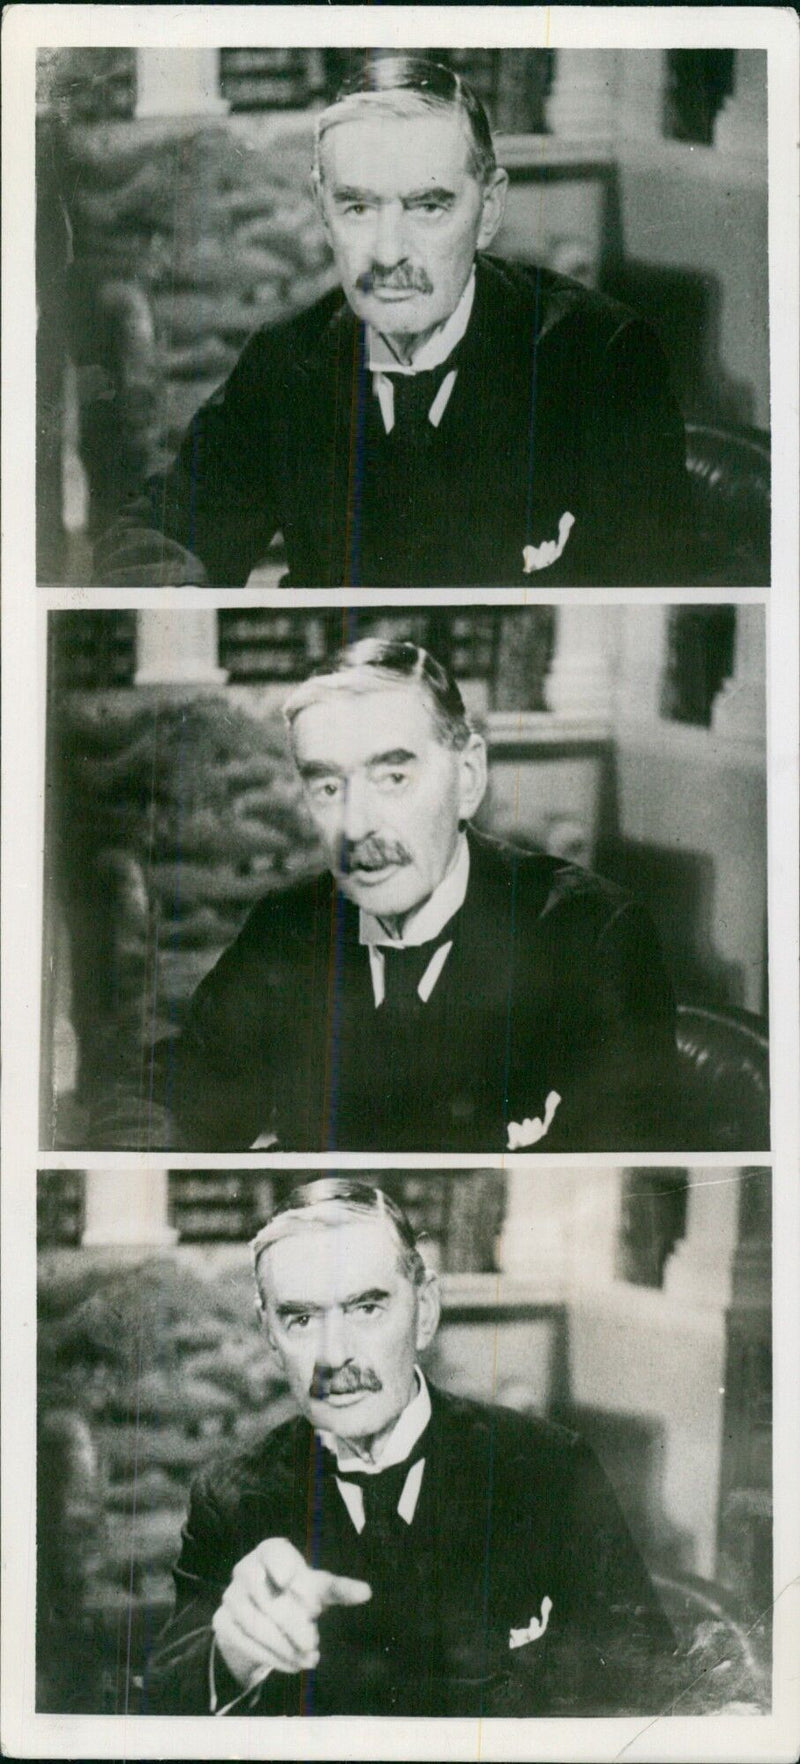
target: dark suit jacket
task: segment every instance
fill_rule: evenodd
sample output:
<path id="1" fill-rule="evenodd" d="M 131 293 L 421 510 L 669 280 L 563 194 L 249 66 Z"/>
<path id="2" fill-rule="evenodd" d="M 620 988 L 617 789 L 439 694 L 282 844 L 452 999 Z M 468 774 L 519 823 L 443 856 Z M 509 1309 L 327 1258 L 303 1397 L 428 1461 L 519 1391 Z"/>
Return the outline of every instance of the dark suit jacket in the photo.
<path id="1" fill-rule="evenodd" d="M 432 1391 L 432 1418 L 424 1439 L 425 1469 L 414 1521 L 394 1546 L 370 1553 L 368 1529 L 357 1535 L 315 1436 L 303 1419 L 281 1426 L 258 1446 L 195 1482 L 175 1573 L 176 1613 L 156 1644 L 145 1673 L 144 1712 L 196 1714 L 209 1712 L 210 1623 L 237 1561 L 268 1537 L 287 1537 L 312 1566 L 369 1579 L 374 1598 L 364 1607 L 326 1611 L 321 1620 L 321 1663 L 314 1675 L 273 1675 L 257 1695 L 238 1704 L 236 1713 L 490 1716 L 648 1711 L 653 1689 L 647 1672 L 672 1653 L 673 1637 L 609 1486 L 590 1451 L 571 1432 L 517 1414 Z M 543 1637 L 511 1650 L 509 1634 L 539 1616 L 546 1596 L 553 1604 Z M 241 1690 L 217 1655 L 215 1674 L 220 1707 Z"/>
<path id="2" fill-rule="evenodd" d="M 480 257 L 471 323 L 457 354 L 458 377 L 439 428 L 424 423 L 417 447 L 402 447 L 396 431 L 386 437 L 365 359 L 365 332 L 338 290 L 292 321 L 256 332 L 227 381 L 196 414 L 172 470 L 155 481 L 99 546 L 95 565 L 98 583 L 207 580 L 211 585 L 242 585 L 278 530 L 283 532 L 295 587 L 665 583 L 677 580 L 685 514 L 684 429 L 670 392 L 665 361 L 653 334 L 625 308 L 552 273 Z M 564 511 L 576 517 L 562 560 L 530 576 L 523 572 L 523 548 L 555 539 Z"/>
<path id="3" fill-rule="evenodd" d="M 620 888 L 556 858 L 525 853 L 470 834 L 471 868 L 466 901 L 445 931 L 454 943 L 430 999 L 405 1015 L 375 1007 L 367 951 L 359 942 L 359 910 L 338 893 L 329 874 L 265 899 L 252 911 L 239 935 L 196 991 L 181 1034 L 157 1048 L 152 1087 L 96 1133 L 98 1143 L 223 1151 L 246 1149 L 270 1131 L 286 1151 L 501 1151 L 509 1148 L 509 1125 L 541 1118 L 551 1091 L 560 1097 L 549 1132 L 531 1148 L 540 1151 L 665 1149 L 677 1145 L 674 1006 L 652 925 Z"/>

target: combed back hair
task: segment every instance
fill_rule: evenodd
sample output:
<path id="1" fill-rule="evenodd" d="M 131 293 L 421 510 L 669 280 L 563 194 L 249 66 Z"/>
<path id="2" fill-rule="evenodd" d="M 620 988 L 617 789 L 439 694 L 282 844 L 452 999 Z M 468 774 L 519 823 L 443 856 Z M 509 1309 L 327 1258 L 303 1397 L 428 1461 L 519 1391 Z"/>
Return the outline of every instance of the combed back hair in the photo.
<path id="1" fill-rule="evenodd" d="M 335 692 L 348 691 L 356 694 L 373 691 L 381 684 L 391 687 L 416 684 L 424 696 L 438 737 L 443 745 L 460 751 L 469 743 L 472 733 L 459 687 L 451 675 L 431 653 L 410 641 L 373 638 L 366 638 L 343 648 L 319 663 L 305 681 L 293 690 L 284 705 L 284 716 L 290 728 L 300 712 Z"/>
<path id="2" fill-rule="evenodd" d="M 467 137 L 469 151 L 468 170 L 480 183 L 487 183 L 498 167 L 490 125 L 484 106 L 471 88 L 449 67 L 420 55 L 397 53 L 380 54 L 368 53 L 362 67 L 344 82 L 332 104 L 320 113 L 316 122 L 312 176 L 318 186 L 322 181 L 320 145 L 328 130 L 340 122 L 361 119 L 372 114 L 397 116 L 402 118 L 417 117 L 421 108 L 437 113 L 457 112 Z"/>
<path id="3" fill-rule="evenodd" d="M 256 1283 L 260 1293 L 259 1264 L 261 1256 L 273 1243 L 313 1225 L 324 1224 L 334 1228 L 343 1224 L 348 1218 L 384 1220 L 396 1238 L 400 1265 L 411 1284 L 422 1285 L 427 1272 L 416 1235 L 404 1210 L 377 1186 L 362 1180 L 326 1177 L 296 1186 L 275 1210 L 253 1240 L 251 1246 Z"/>

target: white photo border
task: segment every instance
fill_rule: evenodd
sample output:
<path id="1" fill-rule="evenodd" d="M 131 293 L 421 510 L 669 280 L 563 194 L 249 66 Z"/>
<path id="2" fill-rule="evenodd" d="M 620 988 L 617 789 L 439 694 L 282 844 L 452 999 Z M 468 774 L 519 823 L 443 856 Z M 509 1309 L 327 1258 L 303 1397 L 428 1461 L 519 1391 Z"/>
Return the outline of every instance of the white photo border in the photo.
<path id="1" fill-rule="evenodd" d="M 798 255 L 798 26 L 795 12 L 779 7 L 461 7 L 20 5 L 4 17 L 3 485 L 4 489 L 3 997 L 4 1001 L 3 1188 L 3 1601 L 0 1739 L 7 1755 L 23 1757 L 188 1757 L 541 1759 L 726 1760 L 792 1759 L 800 1743 L 796 1658 L 800 1644 L 800 1518 L 795 1497 L 800 1431 L 796 1370 L 800 1328 L 798 1147 L 798 737 Z M 771 1715 L 520 1721 L 325 1719 L 247 1719 L 53 1716 L 34 1713 L 35 1540 L 35 1188 L 37 1167 L 70 1167 L 71 1155 L 38 1156 L 38 1093 L 45 711 L 43 623 L 49 609 L 105 606 L 282 605 L 285 596 L 210 592 L 35 590 L 34 501 L 35 288 L 33 211 L 35 54 L 44 46 L 242 44 L 360 45 L 367 34 L 375 45 L 403 45 L 425 40 L 480 47 L 763 47 L 768 53 L 770 314 L 773 460 L 773 561 L 771 591 L 702 590 L 703 601 L 763 602 L 768 618 L 768 819 L 773 1128 L 772 1162 L 775 1211 L 773 1300 L 776 1456 L 774 1703 Z M 492 595 L 492 604 L 574 603 L 574 591 Z M 407 603 L 480 604 L 485 592 L 407 596 Z M 331 603 L 330 596 L 296 593 L 293 608 Z M 411 1167 L 414 1160 L 388 1156 L 369 1163 Z M 364 605 L 382 599 L 366 591 L 345 597 Z M 630 590 L 604 596 L 625 604 L 640 598 Z M 660 595 L 685 604 L 691 590 Z M 304 1167 L 325 1167 L 326 1159 L 303 1158 Z M 291 1160 L 271 1159 L 269 1168 L 291 1167 Z M 82 1153 L 80 1168 L 102 1160 Z"/>

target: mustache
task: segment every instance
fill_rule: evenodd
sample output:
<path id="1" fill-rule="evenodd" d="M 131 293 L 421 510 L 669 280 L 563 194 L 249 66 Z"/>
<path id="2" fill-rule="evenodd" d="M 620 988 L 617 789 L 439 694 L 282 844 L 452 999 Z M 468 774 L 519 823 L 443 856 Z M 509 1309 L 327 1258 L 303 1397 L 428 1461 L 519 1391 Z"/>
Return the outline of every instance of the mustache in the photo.
<path id="1" fill-rule="evenodd" d="M 371 1368 L 349 1363 L 334 1370 L 324 1365 L 315 1365 L 310 1387 L 310 1396 L 317 1400 L 324 1400 L 329 1396 L 352 1394 L 362 1391 L 373 1393 L 379 1392 L 383 1387 L 376 1373 Z"/>
<path id="2" fill-rule="evenodd" d="M 348 874 L 354 870 L 377 871 L 389 864 L 405 865 L 411 862 L 411 856 L 401 842 L 382 839 L 376 836 L 371 836 L 361 841 L 342 840 L 340 854 L 340 869 L 343 874 Z"/>
<path id="3" fill-rule="evenodd" d="M 410 264 L 401 264 L 389 271 L 383 271 L 378 265 L 372 265 L 370 269 L 363 272 L 356 280 L 356 289 L 366 295 L 382 290 L 403 291 L 417 291 L 427 295 L 433 293 L 433 285 L 426 271 L 420 266 L 416 267 Z"/>

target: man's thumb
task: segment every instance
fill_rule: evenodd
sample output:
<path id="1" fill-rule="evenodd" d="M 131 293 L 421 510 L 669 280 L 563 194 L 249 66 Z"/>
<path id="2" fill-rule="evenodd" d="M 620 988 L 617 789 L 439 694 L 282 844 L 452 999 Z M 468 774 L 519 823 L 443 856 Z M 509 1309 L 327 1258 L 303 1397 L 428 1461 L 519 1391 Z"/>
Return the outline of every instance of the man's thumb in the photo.
<path id="1" fill-rule="evenodd" d="M 335 1606 L 355 1606 L 369 1601 L 372 1596 L 372 1590 L 369 1584 L 361 1580 L 329 1573 L 326 1577 L 326 1583 L 320 1590 L 324 1607 Z"/>

